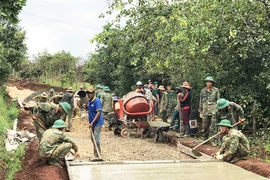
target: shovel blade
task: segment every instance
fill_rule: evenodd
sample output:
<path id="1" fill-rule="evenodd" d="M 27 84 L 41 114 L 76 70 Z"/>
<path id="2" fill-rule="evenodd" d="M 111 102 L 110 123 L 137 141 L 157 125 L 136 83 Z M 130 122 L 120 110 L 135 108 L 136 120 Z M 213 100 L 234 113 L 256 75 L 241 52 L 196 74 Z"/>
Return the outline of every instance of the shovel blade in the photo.
<path id="1" fill-rule="evenodd" d="M 193 149 L 192 150 L 191 152 L 196 156 L 198 157 L 203 155 L 198 151 Z"/>
<path id="2" fill-rule="evenodd" d="M 91 161 L 94 162 L 105 161 L 103 159 L 99 158 L 92 158 Z"/>

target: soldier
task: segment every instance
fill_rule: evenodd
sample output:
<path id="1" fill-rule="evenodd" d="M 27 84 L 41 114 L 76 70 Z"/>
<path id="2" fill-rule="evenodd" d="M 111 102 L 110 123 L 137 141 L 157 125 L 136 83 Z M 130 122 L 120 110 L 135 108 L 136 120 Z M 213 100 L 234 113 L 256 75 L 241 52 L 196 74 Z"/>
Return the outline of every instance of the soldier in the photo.
<path id="1" fill-rule="evenodd" d="M 161 91 L 162 95 L 160 103 L 160 107 L 159 116 L 162 118 L 163 122 L 167 122 L 167 111 L 169 103 L 168 96 L 168 92 L 167 94 L 166 90 L 163 85 L 160 85 L 158 89 Z"/>
<path id="2" fill-rule="evenodd" d="M 69 153 L 71 149 L 74 149 L 76 158 L 80 156 L 78 152 L 78 147 L 73 140 L 72 140 L 63 133 L 63 129 L 67 126 L 66 125 L 63 120 L 60 119 L 55 121 L 51 129 L 46 130 L 43 134 L 43 136 L 40 142 L 39 149 L 39 155 L 42 160 L 46 161 L 51 165 L 56 165 L 62 167 L 65 165 L 65 156 Z"/>
<path id="3" fill-rule="evenodd" d="M 214 80 L 211 76 L 207 76 L 205 80 L 206 84 L 206 87 L 201 90 L 200 96 L 199 109 L 200 113 L 200 117 L 201 117 L 203 122 L 204 140 L 208 139 L 209 135 L 213 135 L 216 134 L 217 130 L 216 121 L 216 103 L 219 98 L 220 98 L 220 94 L 218 88 L 217 88 L 213 86 Z M 215 139 L 214 141 L 210 141 L 213 146 L 217 146 L 216 141 Z"/>
<path id="4" fill-rule="evenodd" d="M 174 111 L 171 118 L 171 129 L 173 128 L 177 131 L 179 130 L 180 126 L 180 122 L 179 113 L 181 109 L 180 104 L 180 99 L 178 97 L 182 91 L 180 87 L 176 87 L 175 90 L 177 104 L 174 109 Z M 175 125 L 175 120 L 178 120 L 177 125 Z"/>
<path id="5" fill-rule="evenodd" d="M 46 92 L 43 92 L 43 93 L 32 98 L 34 100 L 37 102 L 47 102 L 48 101 L 48 97 Z"/>
<path id="6" fill-rule="evenodd" d="M 112 100 L 113 102 L 112 96 L 108 93 L 110 92 L 110 88 L 108 86 L 104 86 L 104 89 L 103 87 L 104 94 L 103 92 L 100 99 L 102 106 L 102 114 L 105 121 L 107 121 L 107 118 L 108 113 L 112 111 Z M 105 128 L 108 129 L 109 127 L 109 123 L 107 122 L 105 124 Z"/>
<path id="7" fill-rule="evenodd" d="M 59 104 L 59 102 L 61 102 L 64 95 L 64 94 L 65 93 L 61 92 L 57 95 L 55 95 L 49 99 L 49 102 L 53 102 L 55 104 Z"/>
<path id="8" fill-rule="evenodd" d="M 155 87 L 154 87 L 152 91 L 152 95 L 157 99 L 157 102 L 155 104 L 155 115 L 158 116 L 159 111 L 158 104 L 159 106 L 160 99 L 158 87 L 158 82 L 154 82 Z"/>
<path id="9" fill-rule="evenodd" d="M 176 97 L 177 97 L 174 91 L 172 90 L 170 85 L 169 85 L 165 88 L 167 88 L 168 97 L 169 103 L 167 111 L 167 118 L 171 118 L 174 111 L 174 109 L 177 104 L 177 102 Z"/>
<path id="10" fill-rule="evenodd" d="M 54 96 L 54 92 L 55 92 L 53 88 L 52 87 L 49 91 L 48 100 L 49 100 Z"/>
<path id="11" fill-rule="evenodd" d="M 245 121 L 244 116 L 244 112 L 243 108 L 239 105 L 233 102 L 231 102 L 223 98 L 219 99 L 217 102 L 216 108 L 219 110 L 216 112 L 216 116 L 217 122 L 219 122 L 224 119 L 228 119 L 229 120 L 231 124 L 235 124 L 236 122 L 234 115 L 236 111 L 240 121 Z M 238 129 L 237 126 L 235 126 L 233 127 L 237 130 Z"/>
<path id="12" fill-rule="evenodd" d="M 70 86 L 67 90 L 67 91 L 64 95 L 61 101 L 62 102 L 66 102 L 70 105 L 71 109 L 68 113 L 67 115 L 68 117 L 68 127 L 66 129 L 67 133 L 68 132 L 72 131 L 72 117 L 74 105 L 73 90 L 72 86 L 71 88 Z M 65 116 L 64 121 L 66 121 L 66 117 Z"/>
<path id="13" fill-rule="evenodd" d="M 231 124 L 229 120 L 225 119 L 224 119 L 217 125 L 221 127 L 220 131 L 224 136 L 222 140 L 222 144 L 220 149 L 219 150 L 215 155 L 216 160 L 217 159 L 222 159 L 225 161 L 233 163 L 237 162 L 237 161 L 242 159 L 246 159 L 245 157 L 247 156 L 250 151 L 250 147 L 249 143 L 247 139 L 241 132 L 234 129 L 233 129 Z"/>
<path id="14" fill-rule="evenodd" d="M 55 105 L 51 103 L 37 103 L 37 104 L 34 108 L 34 116 L 32 117 L 34 121 L 34 123 L 36 130 L 37 136 L 40 141 L 41 137 L 45 130 L 49 129 L 54 123 L 57 120 L 64 117 L 65 115 L 69 113 L 70 109 L 70 105 L 68 103 L 64 102 L 62 103 L 59 104 L 61 105 Z"/>
<path id="15" fill-rule="evenodd" d="M 95 93 L 96 91 L 96 98 L 97 96 L 100 100 L 100 98 L 102 94 L 103 92 L 104 94 L 103 87 L 103 86 L 99 84 L 97 84 L 96 89 Z"/>

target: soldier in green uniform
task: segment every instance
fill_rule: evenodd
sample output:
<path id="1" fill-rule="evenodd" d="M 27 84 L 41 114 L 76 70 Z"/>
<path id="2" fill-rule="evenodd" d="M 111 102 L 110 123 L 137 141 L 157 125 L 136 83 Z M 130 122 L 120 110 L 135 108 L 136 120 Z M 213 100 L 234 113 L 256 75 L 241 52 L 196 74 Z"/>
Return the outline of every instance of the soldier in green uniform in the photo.
<path id="1" fill-rule="evenodd" d="M 155 116 L 158 116 L 159 110 L 158 106 L 160 101 L 160 94 L 158 88 L 158 82 L 154 82 L 155 86 L 152 91 L 152 95 L 157 99 L 157 102 L 154 104 L 155 108 L 154 113 L 155 111 Z"/>
<path id="2" fill-rule="evenodd" d="M 233 163 L 237 162 L 239 160 L 243 159 L 247 156 L 250 151 L 250 147 L 249 143 L 247 139 L 241 132 L 234 129 L 233 129 L 231 124 L 229 120 L 225 119 L 224 119 L 217 125 L 221 127 L 220 131 L 224 136 L 222 140 L 222 144 L 220 149 L 219 150 L 215 155 L 216 160 L 217 159 L 222 159 L 225 161 Z"/>
<path id="3" fill-rule="evenodd" d="M 216 113 L 216 118 L 218 123 L 219 122 L 224 119 L 228 119 L 229 120 L 231 124 L 235 124 L 236 122 L 234 114 L 236 113 L 239 118 L 240 121 L 245 121 L 244 116 L 244 112 L 243 108 L 239 105 L 233 102 L 231 102 L 223 98 L 222 98 L 217 101 L 217 103 L 216 108 L 218 109 Z M 234 126 L 234 129 L 238 129 L 237 126 Z"/>
<path id="4" fill-rule="evenodd" d="M 53 125 L 51 129 L 46 130 L 43 134 L 43 136 L 40 142 L 39 149 L 39 155 L 42 160 L 46 161 L 51 165 L 56 165 L 61 167 L 65 164 L 64 160 L 65 156 L 69 153 L 71 149 L 74 149 L 75 153 L 75 157 L 80 157 L 79 153 L 78 152 L 78 147 L 73 140 L 66 136 L 63 132 L 63 131 L 66 126 L 65 122 L 62 120 L 56 120 Z"/>
<path id="5" fill-rule="evenodd" d="M 109 112 L 112 112 L 112 104 L 113 100 L 111 94 L 109 94 L 110 92 L 110 88 L 108 86 L 104 86 L 103 90 L 104 92 L 103 94 L 102 92 L 100 99 L 102 106 L 102 114 L 104 119 L 105 125 L 105 127 L 108 131 L 109 126 L 108 119 L 107 121 L 107 116 Z"/>
<path id="6" fill-rule="evenodd" d="M 168 96 L 168 92 L 167 94 L 166 90 L 163 85 L 160 85 L 158 89 L 161 91 L 162 95 L 160 103 L 160 107 L 159 116 L 162 118 L 163 122 L 167 122 L 167 111 L 169 103 Z"/>
<path id="7" fill-rule="evenodd" d="M 61 102 L 64 95 L 64 94 L 65 93 L 61 92 L 57 95 L 55 95 L 49 99 L 49 102 L 53 102 L 55 104 L 59 104 L 59 102 Z"/>
<path id="8" fill-rule="evenodd" d="M 34 101 L 39 102 L 47 102 L 48 101 L 48 97 L 46 92 L 43 92 L 43 93 L 32 98 Z"/>
<path id="9" fill-rule="evenodd" d="M 220 94 L 219 89 L 213 86 L 214 81 L 213 77 L 209 76 L 207 76 L 205 80 L 206 84 L 206 87 L 201 90 L 200 97 L 199 107 L 200 115 L 201 119 L 202 117 L 203 124 L 204 138 L 205 140 L 208 139 L 209 135 L 213 135 L 217 133 L 216 116 L 216 103 L 219 98 L 220 98 Z M 214 146 L 216 146 L 216 140 L 215 140 L 210 143 Z"/>
<path id="10" fill-rule="evenodd" d="M 40 140 L 44 131 L 48 129 L 53 125 L 55 121 L 61 118 L 62 120 L 64 116 L 65 117 L 66 113 L 67 115 L 71 109 L 69 104 L 65 102 L 61 103 L 61 101 L 59 105 L 57 105 L 50 103 L 37 103 L 36 107 L 34 107 L 34 116 L 32 117 L 34 121 L 34 124 L 35 126 L 38 139 Z"/>
<path id="11" fill-rule="evenodd" d="M 100 100 L 100 98 L 102 94 L 103 92 L 104 94 L 103 87 L 103 86 L 99 84 L 97 84 L 95 92 L 96 92 L 96 98 L 97 96 Z"/>
<path id="12" fill-rule="evenodd" d="M 168 98 L 169 103 L 167 111 L 167 118 L 171 118 L 174 111 L 174 109 L 177 104 L 177 96 L 173 90 L 172 90 L 170 85 L 169 85 L 165 88 L 167 88 Z"/>
<path id="13" fill-rule="evenodd" d="M 53 88 L 52 87 L 49 91 L 48 99 L 49 101 L 51 97 L 52 98 L 54 96 L 54 92 L 55 92 Z"/>

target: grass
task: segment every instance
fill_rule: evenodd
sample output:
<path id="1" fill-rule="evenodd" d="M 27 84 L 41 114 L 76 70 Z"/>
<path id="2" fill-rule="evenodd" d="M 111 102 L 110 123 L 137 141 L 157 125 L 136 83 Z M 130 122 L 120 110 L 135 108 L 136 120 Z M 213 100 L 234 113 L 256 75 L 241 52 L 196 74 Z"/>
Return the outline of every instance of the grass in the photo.
<path id="1" fill-rule="evenodd" d="M 24 149 L 24 145 L 20 146 L 19 147 L 15 152 L 7 152 L 5 148 L 6 130 L 7 129 L 12 129 L 14 121 L 14 119 L 18 117 L 18 112 L 19 112 L 14 102 L 8 102 L 5 97 L 7 97 L 5 94 L 5 90 L 1 89 L 3 90 L 0 90 L 0 112 L 1 116 L 0 121 L 0 179 L 4 179 L 11 180 L 13 179 L 17 171 L 21 170 L 22 161 L 25 153 Z"/>

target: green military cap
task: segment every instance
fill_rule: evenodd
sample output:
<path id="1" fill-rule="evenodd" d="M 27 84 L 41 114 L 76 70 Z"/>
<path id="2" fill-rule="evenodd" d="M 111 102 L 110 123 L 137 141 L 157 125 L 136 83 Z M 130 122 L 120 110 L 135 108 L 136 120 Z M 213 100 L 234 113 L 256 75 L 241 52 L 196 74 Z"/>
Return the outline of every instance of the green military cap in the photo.
<path id="1" fill-rule="evenodd" d="M 225 119 L 221 121 L 218 125 L 219 126 L 223 126 L 232 128 L 231 122 L 229 120 Z"/>
<path id="2" fill-rule="evenodd" d="M 176 87 L 174 88 L 178 90 L 181 91 L 181 88 L 179 87 Z"/>
<path id="3" fill-rule="evenodd" d="M 71 109 L 70 105 L 66 102 L 61 102 L 59 103 L 60 105 L 67 114 Z"/>
<path id="4" fill-rule="evenodd" d="M 63 120 L 59 119 L 60 120 L 56 120 L 53 125 L 52 128 L 65 128 L 66 126 L 65 122 Z"/>
<path id="5" fill-rule="evenodd" d="M 222 109 L 228 106 L 230 102 L 227 100 L 223 98 L 220 98 L 217 102 L 216 108 L 218 109 Z"/>
<path id="6" fill-rule="evenodd" d="M 54 92 L 54 89 L 52 88 L 48 91 L 53 92 Z"/>
<path id="7" fill-rule="evenodd" d="M 104 86 L 103 89 L 105 91 L 110 92 L 110 88 L 108 86 Z"/>
<path id="8" fill-rule="evenodd" d="M 205 83 L 207 81 L 215 82 L 212 76 L 207 76 L 205 80 L 204 79 Z"/>
<path id="9" fill-rule="evenodd" d="M 103 89 L 103 86 L 99 84 L 97 84 L 96 87 L 96 89 Z"/>

